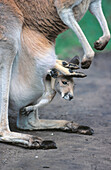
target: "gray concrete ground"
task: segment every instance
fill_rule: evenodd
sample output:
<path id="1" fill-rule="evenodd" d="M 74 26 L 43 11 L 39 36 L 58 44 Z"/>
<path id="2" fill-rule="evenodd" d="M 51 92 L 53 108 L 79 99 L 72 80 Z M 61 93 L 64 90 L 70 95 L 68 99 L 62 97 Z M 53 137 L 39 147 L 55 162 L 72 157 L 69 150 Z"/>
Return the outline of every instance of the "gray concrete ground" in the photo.
<path id="1" fill-rule="evenodd" d="M 93 63 L 89 70 L 85 70 L 85 72 L 88 76 L 84 79 L 75 79 L 76 86 L 75 91 L 75 96 L 74 101 L 68 102 L 60 98 L 58 94 L 51 104 L 41 109 L 39 113 L 41 118 L 74 120 L 76 122 L 83 125 L 87 125 L 93 128 L 95 132 L 93 136 L 86 136 L 77 134 L 60 132 L 58 131 L 41 131 L 27 132 L 23 131 L 23 133 L 28 133 L 36 135 L 41 137 L 45 139 L 50 139 L 55 141 L 58 148 L 54 150 L 31 150 L 9 145 L 7 144 L 0 143 L 0 170 L 46 170 L 44 169 L 57 170 L 111 170 L 111 52 L 107 53 L 98 54 L 95 58 Z M 13 131 L 19 131 L 16 127 L 16 115 L 10 115 L 10 126 Z"/>

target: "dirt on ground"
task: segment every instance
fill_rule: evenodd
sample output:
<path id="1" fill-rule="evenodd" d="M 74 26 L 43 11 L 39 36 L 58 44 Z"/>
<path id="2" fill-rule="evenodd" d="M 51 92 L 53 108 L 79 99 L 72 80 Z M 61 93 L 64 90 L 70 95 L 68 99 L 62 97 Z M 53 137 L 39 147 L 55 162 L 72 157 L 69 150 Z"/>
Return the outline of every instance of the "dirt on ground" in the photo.
<path id="1" fill-rule="evenodd" d="M 94 135 L 90 136 L 81 135 L 72 133 L 68 133 L 57 131 L 20 131 L 20 132 L 25 133 L 29 133 L 43 138 L 44 139 L 50 139 L 55 141 L 57 145 L 57 149 L 51 150 L 44 150 L 26 149 L 18 147 L 11 145 L 0 143 L 0 170 L 46 170 L 44 169 L 56 170 L 111 170 L 111 52 L 105 53 L 97 54 L 90 68 L 84 71 L 87 75 L 87 78 L 81 79 L 75 79 L 76 86 L 74 90 L 75 95 L 74 100 L 69 102 L 62 99 L 57 95 L 51 104 L 43 108 L 39 111 L 40 118 L 53 119 L 62 119 L 71 120 L 82 125 L 86 125 L 92 127 L 94 130 Z M 11 130 L 19 132 L 16 127 L 16 115 L 10 114 L 10 124 Z"/>

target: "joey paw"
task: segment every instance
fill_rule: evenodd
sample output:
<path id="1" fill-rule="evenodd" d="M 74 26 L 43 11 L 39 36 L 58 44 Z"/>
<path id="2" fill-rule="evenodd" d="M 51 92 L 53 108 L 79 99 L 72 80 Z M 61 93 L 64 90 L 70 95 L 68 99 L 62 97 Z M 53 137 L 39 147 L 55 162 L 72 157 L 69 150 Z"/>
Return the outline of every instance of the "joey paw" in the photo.
<path id="1" fill-rule="evenodd" d="M 57 78 L 58 77 L 58 73 L 56 69 L 52 69 L 50 72 L 50 76 L 54 78 Z"/>
<path id="2" fill-rule="evenodd" d="M 22 115 L 28 115 L 34 110 L 27 110 L 27 107 L 25 107 L 21 109 L 20 112 Z"/>

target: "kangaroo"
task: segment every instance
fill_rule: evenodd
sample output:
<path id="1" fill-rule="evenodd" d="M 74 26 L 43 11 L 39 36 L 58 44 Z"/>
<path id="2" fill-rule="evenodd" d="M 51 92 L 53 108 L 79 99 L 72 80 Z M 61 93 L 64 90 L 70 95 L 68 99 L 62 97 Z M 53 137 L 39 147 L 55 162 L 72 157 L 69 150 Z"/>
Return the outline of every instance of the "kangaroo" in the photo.
<path id="1" fill-rule="evenodd" d="M 10 108 L 18 112 L 18 120 L 20 120 L 21 112 L 19 113 L 22 108 L 27 106 L 36 101 L 42 96 L 45 86 L 44 82 L 44 78 L 46 77 L 48 70 L 54 68 L 61 72 L 62 74 L 67 75 L 78 75 L 75 71 L 73 72 L 68 68 L 65 67 L 62 61 L 58 60 L 55 51 L 55 40 L 58 34 L 69 28 L 70 28 L 75 32 L 79 39 L 83 47 L 84 51 L 84 55 L 82 59 L 81 66 L 83 68 L 89 68 L 90 65 L 94 56 L 94 53 L 77 22 L 82 18 L 88 9 L 89 9 L 92 14 L 96 16 L 97 20 L 98 20 L 103 31 L 103 35 L 95 44 L 95 48 L 99 50 L 103 49 L 106 45 L 110 38 L 110 34 L 108 28 L 107 23 L 101 9 L 101 0 L 44 0 L 34 0 L 35 1 L 27 0 L 0 0 L 0 141 L 17 145 L 29 148 L 55 148 L 56 146 L 55 142 L 51 141 L 45 141 L 38 137 L 35 137 L 31 135 L 13 132 L 12 133 L 9 127 L 8 116 L 8 109 Z M 79 128 L 82 134 L 86 134 L 88 130 L 91 134 L 91 128 L 87 129 L 72 122 L 63 121 L 63 124 L 61 125 L 61 129 L 69 129 L 73 132 L 77 132 Z M 55 124 L 59 126 L 60 121 L 57 121 Z"/>

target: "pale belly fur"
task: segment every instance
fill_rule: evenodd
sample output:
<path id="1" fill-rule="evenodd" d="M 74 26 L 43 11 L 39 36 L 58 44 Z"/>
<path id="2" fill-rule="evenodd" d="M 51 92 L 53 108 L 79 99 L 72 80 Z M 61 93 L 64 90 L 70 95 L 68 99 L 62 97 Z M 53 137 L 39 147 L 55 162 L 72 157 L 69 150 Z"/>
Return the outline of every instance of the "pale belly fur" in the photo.
<path id="1" fill-rule="evenodd" d="M 36 43 L 40 43 L 39 38 L 41 38 L 35 32 L 34 36 L 39 39 L 35 39 L 34 38 L 32 43 L 32 38 L 30 41 L 30 34 L 32 33 L 29 33 L 29 37 L 24 37 L 27 35 L 23 35 L 22 39 L 21 48 L 21 49 L 15 59 L 13 67 L 11 82 L 10 91 L 10 101 L 9 108 L 13 110 L 18 111 L 22 108 L 34 102 L 39 99 L 42 95 L 45 89 L 44 84 L 44 78 L 46 75 L 48 70 L 52 68 L 55 65 L 56 59 L 55 49 L 53 45 L 52 45 L 42 44 L 42 46 L 37 46 L 38 44 Z M 34 42 L 34 39 L 35 40 L 37 41 Z M 45 45 L 46 45 L 48 46 L 46 47 Z"/>

